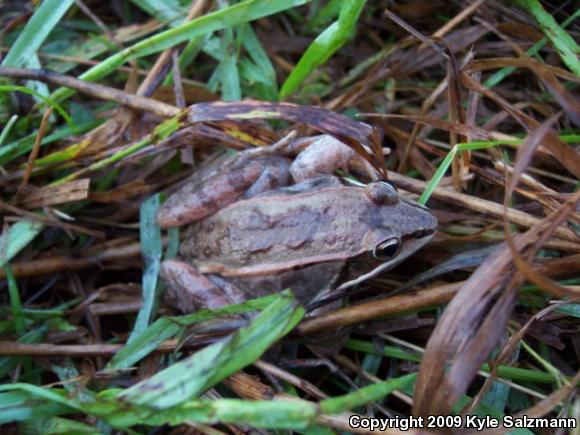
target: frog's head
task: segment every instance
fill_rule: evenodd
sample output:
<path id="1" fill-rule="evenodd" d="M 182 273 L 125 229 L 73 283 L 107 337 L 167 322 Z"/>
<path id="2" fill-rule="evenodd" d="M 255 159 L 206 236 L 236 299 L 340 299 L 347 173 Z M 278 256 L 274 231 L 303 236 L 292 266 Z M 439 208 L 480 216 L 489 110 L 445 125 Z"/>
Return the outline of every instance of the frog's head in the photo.
<path id="1" fill-rule="evenodd" d="M 368 228 L 362 242 L 366 250 L 373 258 L 379 262 L 371 271 L 341 285 L 340 289 L 348 288 L 391 268 L 395 266 L 414 253 L 429 241 L 435 234 L 437 227 L 437 221 L 434 215 L 425 207 L 400 195 L 394 186 L 387 182 L 372 182 L 364 188 L 370 204 L 368 212 L 365 216 L 365 223 Z"/>

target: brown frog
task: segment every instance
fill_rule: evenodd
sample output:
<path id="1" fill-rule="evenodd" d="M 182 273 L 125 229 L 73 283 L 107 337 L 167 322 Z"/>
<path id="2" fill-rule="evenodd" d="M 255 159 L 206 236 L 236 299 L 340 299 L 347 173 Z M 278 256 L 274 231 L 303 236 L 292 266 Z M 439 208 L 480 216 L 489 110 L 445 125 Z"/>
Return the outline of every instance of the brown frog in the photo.
<path id="1" fill-rule="evenodd" d="M 161 274 L 168 284 L 167 298 L 170 304 L 185 312 L 201 308 L 213 308 L 276 292 L 290 287 L 301 302 L 308 306 L 332 290 L 344 290 L 395 266 L 430 240 L 438 227 L 435 217 L 424 207 L 399 195 L 390 183 L 378 181 L 362 186 L 330 174 L 337 168 L 345 168 L 362 159 L 348 146 L 329 136 L 321 136 L 292 161 L 284 156 L 252 150 L 243 152 L 208 175 L 198 184 L 188 184 L 171 196 L 158 213 L 158 222 L 163 228 L 188 225 L 180 247 L 180 260 L 169 260 L 162 263 Z"/>

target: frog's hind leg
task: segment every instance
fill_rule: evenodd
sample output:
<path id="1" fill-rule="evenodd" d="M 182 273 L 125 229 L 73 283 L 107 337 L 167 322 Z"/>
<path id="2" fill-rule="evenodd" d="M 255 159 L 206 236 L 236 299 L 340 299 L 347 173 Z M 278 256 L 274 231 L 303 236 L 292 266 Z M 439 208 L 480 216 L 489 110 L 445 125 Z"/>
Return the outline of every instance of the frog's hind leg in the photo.
<path id="1" fill-rule="evenodd" d="M 216 308 L 234 303 L 239 303 L 244 301 L 244 294 L 238 289 L 231 285 L 227 286 L 223 288 L 217 285 L 209 278 L 201 273 L 194 267 L 186 263 L 176 260 L 165 260 L 161 266 L 160 273 L 163 279 L 167 282 L 168 286 L 165 296 L 167 304 L 183 312 L 188 313 L 205 308 Z"/>
<path id="2" fill-rule="evenodd" d="M 277 156 L 269 156 L 257 158 L 236 160 L 232 165 L 225 165 L 219 170 L 214 172 L 198 184 L 188 184 L 169 197 L 160 209 L 157 216 L 157 220 L 160 226 L 164 228 L 179 226 L 199 220 L 212 214 L 243 197 L 252 196 L 259 192 L 288 184 L 289 180 L 288 170 L 289 164 L 287 159 Z"/>

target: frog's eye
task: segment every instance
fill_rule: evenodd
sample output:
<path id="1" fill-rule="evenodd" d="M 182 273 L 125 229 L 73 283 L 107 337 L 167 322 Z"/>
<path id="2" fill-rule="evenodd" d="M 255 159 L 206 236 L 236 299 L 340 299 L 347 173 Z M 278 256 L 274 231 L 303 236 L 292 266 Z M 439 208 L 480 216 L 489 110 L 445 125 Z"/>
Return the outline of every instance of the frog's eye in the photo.
<path id="1" fill-rule="evenodd" d="M 387 261 L 391 259 L 397 255 L 400 249 L 401 243 L 399 239 L 394 237 L 385 240 L 380 243 L 376 245 L 373 251 L 373 257 L 381 261 Z"/>

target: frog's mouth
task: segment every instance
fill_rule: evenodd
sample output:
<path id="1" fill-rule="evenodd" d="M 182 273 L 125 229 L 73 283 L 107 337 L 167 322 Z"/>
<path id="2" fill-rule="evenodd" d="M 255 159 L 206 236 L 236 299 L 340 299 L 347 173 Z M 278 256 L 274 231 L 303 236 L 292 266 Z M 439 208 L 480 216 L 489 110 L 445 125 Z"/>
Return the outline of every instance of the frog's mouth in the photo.
<path id="1" fill-rule="evenodd" d="M 426 244 L 434 237 L 435 230 L 422 234 L 421 237 L 411 237 L 403 239 L 403 245 L 397 255 L 390 260 L 382 263 L 370 271 L 342 284 L 334 290 L 337 291 L 342 291 L 357 285 L 380 274 L 385 271 L 394 267 L 399 264 Z"/>

